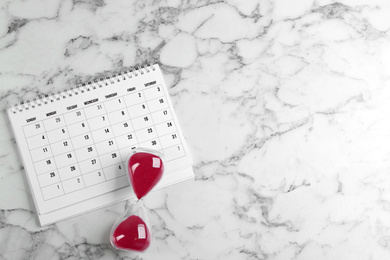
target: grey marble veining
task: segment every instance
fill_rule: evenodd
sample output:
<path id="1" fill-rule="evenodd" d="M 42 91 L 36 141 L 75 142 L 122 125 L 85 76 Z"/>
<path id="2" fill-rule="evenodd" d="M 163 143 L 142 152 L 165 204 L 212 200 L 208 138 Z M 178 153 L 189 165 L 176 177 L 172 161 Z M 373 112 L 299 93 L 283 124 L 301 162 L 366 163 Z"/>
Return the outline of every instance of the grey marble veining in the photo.
<path id="1" fill-rule="evenodd" d="M 19 1 L 5 1 L 0 2 L 0 186 L 0 259 L 326 259 L 390 259 L 390 253 L 390 122 L 389 118 L 390 104 L 390 4 L 385 1 L 342 1 L 314 0 L 292 1 L 283 0 L 219 1 Z M 179 184 L 150 194 L 144 201 L 151 218 L 154 239 L 150 248 L 143 254 L 119 252 L 110 247 L 108 234 L 112 224 L 129 204 L 121 203 L 43 228 L 38 227 L 30 192 L 5 110 L 10 105 L 74 87 L 81 83 L 154 62 L 161 64 L 174 106 L 194 159 L 195 180 Z"/>

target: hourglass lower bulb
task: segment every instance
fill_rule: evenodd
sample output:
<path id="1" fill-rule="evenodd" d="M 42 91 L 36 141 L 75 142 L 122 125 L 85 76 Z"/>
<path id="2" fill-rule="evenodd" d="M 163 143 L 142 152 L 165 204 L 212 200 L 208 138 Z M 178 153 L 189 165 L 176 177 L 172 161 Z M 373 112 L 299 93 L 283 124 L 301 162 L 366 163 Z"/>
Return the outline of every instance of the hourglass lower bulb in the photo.
<path id="1" fill-rule="evenodd" d="M 151 233 L 149 227 L 149 222 L 147 218 L 145 210 L 139 200 L 137 203 L 131 206 L 127 209 L 125 214 L 116 221 L 112 228 L 110 237 L 111 243 L 115 248 L 123 250 L 141 252 L 145 250 L 149 247 L 151 240 Z"/>

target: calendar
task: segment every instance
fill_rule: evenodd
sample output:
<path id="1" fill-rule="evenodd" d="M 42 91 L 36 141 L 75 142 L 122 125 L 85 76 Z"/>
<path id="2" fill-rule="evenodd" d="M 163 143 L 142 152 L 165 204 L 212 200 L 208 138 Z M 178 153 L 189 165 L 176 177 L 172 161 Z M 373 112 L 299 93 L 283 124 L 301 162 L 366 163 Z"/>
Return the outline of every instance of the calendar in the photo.
<path id="1" fill-rule="evenodd" d="M 163 177 L 155 189 L 193 178 L 192 160 L 176 116 L 159 66 L 157 64 L 120 74 L 58 93 L 53 94 L 8 108 L 7 111 L 20 153 L 40 223 L 43 226 L 63 220 L 134 196 L 126 171 L 127 161 L 133 149 L 140 147 L 157 150 L 164 154 L 166 167 Z"/>

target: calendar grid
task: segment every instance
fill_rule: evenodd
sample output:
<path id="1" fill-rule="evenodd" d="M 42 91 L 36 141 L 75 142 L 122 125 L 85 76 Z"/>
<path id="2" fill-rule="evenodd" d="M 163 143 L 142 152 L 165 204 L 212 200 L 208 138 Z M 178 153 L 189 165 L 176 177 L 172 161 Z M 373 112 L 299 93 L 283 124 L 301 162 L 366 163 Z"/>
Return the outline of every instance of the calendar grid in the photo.
<path id="1" fill-rule="evenodd" d="M 77 164 L 79 169 L 81 170 L 79 157 L 76 152 L 77 150 L 78 149 L 74 149 L 76 160 L 77 158 Z M 86 186 L 85 184 L 86 182 L 84 176 L 84 175 L 81 171 L 81 177 L 83 180 L 84 187 Z M 70 138 L 72 146 L 75 147 L 74 142 L 74 138 L 73 140 L 71 134 L 70 137 Z M 90 128 L 87 121 L 86 122 L 86 126 L 88 129 L 87 133 L 89 134 L 90 130 Z M 79 149 L 83 149 L 89 146 L 87 146 L 83 147 L 79 148 Z M 64 117 L 65 122 L 66 122 L 66 118 Z M 69 133 L 70 134 L 70 131 L 68 131 Z M 75 192 L 78 190 L 73 191 Z M 72 125 L 71 123 L 70 126 Z M 77 124 L 76 122 L 75 124 Z M 84 114 L 84 111 L 83 112 Z M 92 136 L 91 137 L 92 139 Z"/>
<path id="2" fill-rule="evenodd" d="M 160 137 L 159 137 L 157 129 L 156 128 L 158 142 L 159 142 L 162 152 L 163 150 L 163 149 L 160 139 Z M 158 86 L 156 87 L 159 92 L 162 91 L 160 87 L 161 86 Z M 150 116 L 151 118 L 152 124 L 155 125 L 154 121 L 152 116 Z M 163 95 L 165 94 L 164 92 Z"/>
<path id="3" fill-rule="evenodd" d="M 76 158 L 76 162 L 74 163 L 69 164 L 69 163 L 64 166 L 67 167 L 69 166 L 71 170 L 74 169 L 73 167 L 80 169 L 79 161 L 77 160 L 77 156 L 76 156 L 74 147 L 71 136 L 69 134 L 69 130 L 65 120 L 63 116 L 62 118 L 65 122 L 65 127 L 67 132 L 69 136 L 69 142 L 73 150 L 68 153 L 64 153 L 66 154 L 68 159 L 74 158 L 73 157 L 73 156 Z M 61 180 L 64 188 L 64 193 L 66 194 L 72 192 L 72 191 L 66 191 L 64 185 L 66 184 L 64 183 L 69 183 L 75 179 L 77 180 L 77 181 L 76 185 L 80 185 L 82 187 L 77 187 L 77 189 L 73 190 L 74 191 L 78 190 L 79 189 L 85 188 L 84 181 L 81 171 L 80 170 L 80 175 L 78 175 L 74 177 L 67 180 Z M 80 181 L 80 177 L 81 179 L 83 181 Z M 60 177 L 61 179 L 61 174 Z"/>
<path id="4" fill-rule="evenodd" d="M 103 182 L 109 180 L 106 176 L 107 170 L 104 169 L 117 164 L 113 163 L 103 166 L 100 157 L 112 154 L 119 156 L 121 160 L 119 163 L 123 169 L 124 163 L 127 158 L 121 150 L 128 151 L 129 147 L 121 149 L 118 145 L 120 136 L 114 134 L 113 138 L 107 137 L 98 141 L 94 140 L 94 132 L 100 131 L 105 129 L 110 132 L 114 132 L 113 128 L 114 124 L 111 124 L 109 114 L 115 112 L 126 111 L 122 108 L 108 112 L 105 107 L 103 102 L 94 105 L 101 106 L 103 112 L 97 116 L 91 117 L 86 116 L 84 120 L 79 121 L 73 124 L 67 121 L 65 117 L 59 117 L 66 123 L 62 128 L 68 135 L 56 139 L 56 143 L 70 142 L 71 151 L 64 152 L 60 154 L 55 153 L 50 157 L 45 158 L 41 160 L 52 159 L 55 164 L 55 169 L 41 174 L 37 173 L 37 176 L 54 172 L 58 175 L 59 181 L 53 184 L 41 185 L 42 189 L 51 186 L 58 185 L 58 189 L 63 190 L 61 194 L 48 198 L 52 199 L 78 190 L 65 192 L 63 186 L 63 182 L 81 179 L 80 188 L 85 188 L 91 185 L 86 185 L 85 176 L 94 173 L 94 171 L 80 171 L 79 175 L 72 176 L 69 178 L 60 174 L 60 167 L 58 167 L 55 158 L 60 156 L 69 155 L 75 156 L 76 160 L 73 164 L 67 164 L 61 166 L 66 167 L 71 165 L 81 169 L 80 163 L 83 162 L 77 154 L 77 150 L 89 148 L 96 150 L 96 156 L 90 157 L 91 161 L 95 160 L 99 165 L 98 174 L 102 174 Z M 177 134 L 177 129 L 172 123 L 172 117 L 164 121 L 160 121 L 159 124 L 167 124 L 172 130 L 162 135 L 158 133 L 159 131 L 154 127 L 156 123 L 148 107 L 148 101 L 154 102 L 162 99 L 159 98 L 148 100 L 144 100 L 131 105 L 144 105 L 145 112 L 132 118 L 128 116 L 122 121 L 115 124 L 123 124 L 127 123 L 131 125 L 132 131 L 125 133 L 132 136 L 136 140 L 130 148 L 133 149 L 142 146 L 137 135 L 137 131 L 147 131 L 149 128 L 157 134 L 149 138 L 143 139 L 143 143 L 150 142 L 156 141 L 159 146 L 158 150 L 166 154 L 168 150 L 176 148 L 181 149 L 181 142 L 180 138 Z M 100 153 L 96 147 L 98 143 L 116 140 L 113 144 L 116 148 L 112 151 L 107 153 Z M 69 127 L 78 123 L 85 124 L 86 131 L 78 135 L 72 136 L 70 133 Z M 81 136 L 91 138 L 91 144 L 76 148 L 74 144 L 74 138 Z M 90 121 L 101 117 L 106 117 L 108 124 L 95 129 L 90 127 Z M 139 128 L 134 127 L 133 120 L 146 118 L 151 121 L 151 126 Z M 167 138 L 170 137 L 175 137 L 178 142 L 168 146 L 164 145 L 162 138 Z M 163 107 L 162 110 L 153 111 L 153 113 L 170 112 L 168 107 Z M 126 104 L 125 107 L 128 114 L 131 115 L 132 113 L 130 104 Z M 187 156 L 184 150 L 182 154 L 173 159 L 177 159 Z M 121 96 L 118 100 L 124 101 L 126 97 L 134 94 Z M 86 115 L 85 108 L 79 110 L 82 114 Z M 52 144 L 49 142 L 48 148 L 53 152 Z M 50 139 L 45 128 L 43 134 Z M 50 130 L 55 131 L 61 129 L 61 127 L 58 127 Z M 44 149 L 45 145 L 34 148 Z M 144 97 L 144 92 L 140 91 L 139 93 Z M 74 112 L 64 113 L 66 115 Z M 42 120 L 42 127 L 45 127 Z M 42 194 L 44 198 L 48 197 Z M 40 136 L 40 133 L 35 136 Z"/>
<path id="5" fill-rule="evenodd" d="M 130 121 L 131 121 L 134 132 L 135 137 L 137 141 L 138 148 L 141 144 L 140 131 L 151 129 L 153 129 L 148 126 L 144 127 L 136 127 L 134 123 L 134 120 L 145 119 L 149 113 L 149 109 L 147 104 L 145 98 L 143 91 L 142 90 L 138 92 L 124 96 L 124 99 L 127 106 L 127 110 L 129 114 L 131 118 Z M 134 110 L 138 112 L 137 116 L 131 116 L 134 112 Z M 137 111 L 138 107 L 142 107 L 141 112 Z M 129 104 L 126 100 L 130 100 L 133 102 Z M 138 97 L 136 100 L 134 96 Z M 149 140 L 143 140 L 143 142 L 147 141 Z M 149 138 L 152 139 L 154 138 Z"/>
<path id="6" fill-rule="evenodd" d="M 93 163 L 93 160 L 97 160 L 99 162 L 100 168 L 103 174 L 103 177 L 106 181 L 107 179 L 107 178 L 105 174 L 103 166 L 99 157 L 99 154 L 97 149 L 96 146 L 98 142 L 96 141 L 95 140 L 93 133 L 94 131 L 98 131 L 99 129 L 97 129 L 91 130 L 90 122 L 87 120 L 89 119 L 87 115 L 86 120 L 86 122 L 90 130 L 89 133 L 90 133 L 93 144 L 93 149 L 95 149 L 96 153 L 96 158 L 91 160 L 91 163 Z M 84 108 L 83 110 L 84 114 L 88 115 L 87 114 Z M 97 104 L 98 107 L 99 105 L 103 107 L 102 104 Z M 98 177 L 100 172 L 101 171 L 98 171 Z M 106 140 L 99 140 L 100 142 Z M 94 117 L 94 118 L 98 118 L 99 116 Z M 105 127 L 101 128 L 101 129 L 105 129 L 103 128 Z M 93 118 L 89 118 L 92 119 L 94 119 Z M 91 158 L 93 158 L 92 156 Z"/>
<path id="7" fill-rule="evenodd" d="M 113 130 L 115 135 L 115 140 L 119 145 L 121 141 L 118 137 L 123 134 L 126 135 L 129 140 L 135 138 L 135 140 L 136 146 L 132 145 L 124 148 L 122 146 L 122 148 L 118 146 L 119 153 L 121 157 L 123 164 L 126 164 L 127 156 L 128 158 L 128 154 L 127 152 L 125 156 L 123 153 L 129 149 L 133 149 L 138 146 L 139 146 L 138 140 L 136 136 L 133 123 L 129 115 L 129 112 L 127 108 L 125 99 L 123 98 L 126 96 L 121 96 L 123 97 L 118 98 L 118 102 L 122 105 L 119 109 L 111 111 L 111 113 L 115 113 L 120 112 L 119 114 L 123 116 L 127 115 L 126 116 L 125 120 L 120 120 L 120 122 L 116 124 L 119 125 L 123 125 L 123 128 L 128 128 L 130 124 L 131 130 L 130 132 L 125 131 L 124 133 L 115 134 L 114 128 Z"/>
<path id="8" fill-rule="evenodd" d="M 56 194 L 50 198 L 53 198 L 58 197 L 62 195 L 63 195 L 63 188 L 61 182 L 56 182 L 52 185 L 48 185 L 44 187 L 40 187 L 43 188 L 40 190 L 41 192 L 42 197 L 45 198 L 45 191 L 49 189 L 53 186 L 57 188 L 57 192 L 61 192 Z M 47 164 L 51 164 L 52 159 L 54 164 L 55 163 L 54 158 L 54 156 L 52 152 L 52 148 L 50 142 L 47 144 L 51 151 L 51 156 L 47 157 L 48 158 L 41 160 L 46 162 Z M 46 128 L 43 121 L 41 121 L 35 125 L 42 126 L 43 130 L 44 130 L 43 133 L 42 138 L 46 135 L 47 140 L 48 138 Z M 52 177 L 58 176 L 59 179 L 58 169 L 56 165 L 54 170 L 47 171 Z M 36 164 L 34 164 L 34 167 L 36 172 L 39 178 L 39 172 L 36 168 Z M 32 157 L 31 152 L 30 150 L 29 152 L 31 157 Z"/>
<path id="9" fill-rule="evenodd" d="M 116 141 L 114 143 L 115 137 L 115 136 L 111 140 L 108 139 L 111 139 L 111 138 L 106 139 L 105 141 L 109 140 L 108 143 L 109 143 L 109 146 L 111 141 L 113 142 L 112 145 L 114 145 L 116 148 L 114 153 L 111 152 L 113 151 L 104 154 L 100 154 L 103 156 L 111 153 L 111 155 L 113 158 L 117 158 L 112 156 L 117 156 L 117 153 L 119 153 L 119 150 Z M 107 116 L 107 120 L 109 125 L 110 126 L 105 129 L 111 129 L 112 133 L 113 132 L 112 128 L 112 124 L 110 123 L 110 119 L 109 119 L 107 111 L 104 105 L 105 104 L 101 104 L 102 108 L 104 111 L 105 112 L 103 117 L 104 119 L 104 116 Z M 105 175 L 106 176 L 107 176 L 106 169 L 111 166 L 114 165 L 118 164 L 117 163 L 113 163 L 111 164 L 106 164 L 104 168 L 102 166 L 102 170 Z M 119 165 L 122 165 L 123 168 L 123 161 L 122 159 L 120 163 L 119 161 Z M 98 155 L 99 155 L 99 151 L 97 150 Z M 116 151 L 117 149 L 118 151 Z M 100 160 L 100 157 L 99 158 Z"/>

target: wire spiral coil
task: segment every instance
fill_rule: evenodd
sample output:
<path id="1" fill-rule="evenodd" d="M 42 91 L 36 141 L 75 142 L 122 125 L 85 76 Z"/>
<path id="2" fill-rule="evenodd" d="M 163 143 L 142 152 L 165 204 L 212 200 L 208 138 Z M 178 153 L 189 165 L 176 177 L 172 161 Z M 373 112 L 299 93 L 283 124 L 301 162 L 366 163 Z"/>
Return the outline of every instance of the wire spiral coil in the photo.
<path id="1" fill-rule="evenodd" d="M 152 71 L 156 71 L 154 65 L 146 65 L 144 66 L 137 67 L 134 69 L 130 69 L 126 71 L 122 72 L 106 77 L 84 83 L 79 84 L 75 87 L 66 89 L 62 91 L 45 95 L 34 99 L 30 100 L 23 101 L 18 104 L 12 106 L 8 108 L 13 113 L 21 112 L 41 106 L 70 97 L 92 91 L 95 89 L 104 87 L 112 84 L 143 75 Z"/>

